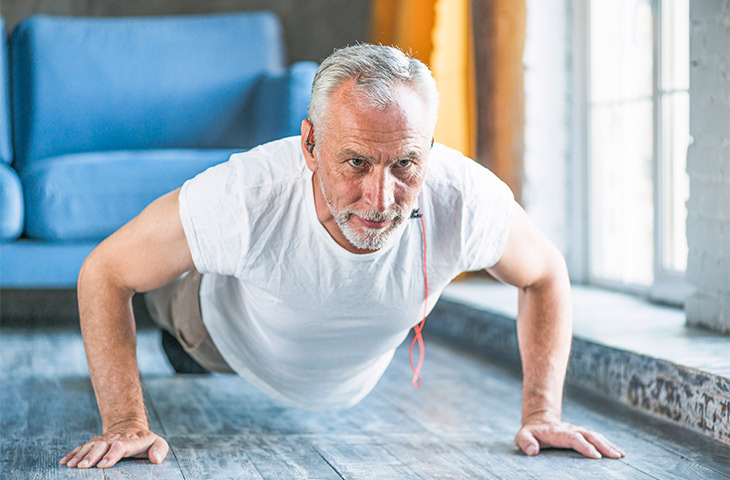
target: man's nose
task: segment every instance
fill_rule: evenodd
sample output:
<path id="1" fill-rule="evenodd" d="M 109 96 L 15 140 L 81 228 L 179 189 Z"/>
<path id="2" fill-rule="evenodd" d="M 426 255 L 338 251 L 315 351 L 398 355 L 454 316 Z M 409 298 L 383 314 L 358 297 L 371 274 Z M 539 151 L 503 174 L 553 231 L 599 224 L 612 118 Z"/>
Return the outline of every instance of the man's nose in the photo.
<path id="1" fill-rule="evenodd" d="M 364 197 L 368 206 L 379 212 L 384 212 L 393 205 L 394 201 L 395 180 L 387 170 L 376 170 L 366 177 L 364 188 Z"/>

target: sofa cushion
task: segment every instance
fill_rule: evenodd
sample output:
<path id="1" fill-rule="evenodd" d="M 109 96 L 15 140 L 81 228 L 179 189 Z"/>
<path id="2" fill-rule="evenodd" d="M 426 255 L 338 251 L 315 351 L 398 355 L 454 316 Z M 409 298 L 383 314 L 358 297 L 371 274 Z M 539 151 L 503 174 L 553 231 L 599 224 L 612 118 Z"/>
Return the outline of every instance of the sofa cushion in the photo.
<path id="1" fill-rule="evenodd" d="M 251 93 L 259 76 L 284 70 L 283 43 L 279 21 L 272 13 L 252 13 L 197 16 L 122 18 L 73 18 L 34 16 L 22 21 L 11 35 L 10 50 L 16 169 L 23 172 L 27 162 L 72 153 L 112 150 L 185 148 L 248 148 L 255 146 L 249 139 Z"/>
<path id="2" fill-rule="evenodd" d="M 5 240 L 17 238 L 21 234 L 23 226 L 23 194 L 20 180 L 14 170 L 5 164 L 0 163 L 0 240 Z"/>
<path id="3" fill-rule="evenodd" d="M 21 238 L 12 242 L 0 243 L 0 287 L 4 288 L 75 287 L 81 266 L 84 260 L 97 245 L 98 241 L 78 242 L 46 242 Z"/>
<path id="4" fill-rule="evenodd" d="M 24 188 L 26 209 L 25 232 L 28 237 L 47 240 L 97 240 L 106 237 L 142 211 L 144 207 L 160 196 L 181 186 L 184 181 L 211 166 L 227 160 L 234 150 L 142 150 L 138 151 L 98 152 L 67 155 L 34 165 L 20 173 Z"/>

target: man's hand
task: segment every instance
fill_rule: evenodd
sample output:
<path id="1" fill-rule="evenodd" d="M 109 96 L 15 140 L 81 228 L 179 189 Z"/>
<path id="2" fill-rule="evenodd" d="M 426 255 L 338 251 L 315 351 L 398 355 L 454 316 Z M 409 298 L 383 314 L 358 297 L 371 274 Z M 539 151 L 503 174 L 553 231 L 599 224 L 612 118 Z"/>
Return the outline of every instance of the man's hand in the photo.
<path id="1" fill-rule="evenodd" d="M 132 307 L 133 293 L 153 290 L 173 280 L 193 268 L 193 263 L 179 215 L 179 189 L 156 200 L 139 215 L 101 243 L 87 258 L 82 266 L 77 287 L 81 330 L 90 374 L 102 422 L 103 433 L 76 448 L 61 459 L 60 463 L 72 467 L 87 468 L 95 465 L 104 468 L 110 467 L 124 457 L 149 458 L 152 463 L 161 463 L 169 450 L 166 441 L 149 430 L 136 357 L 136 329 Z"/>
<path id="2" fill-rule="evenodd" d="M 542 417 L 527 420 L 515 437 L 515 444 L 526 454 L 531 456 L 539 454 L 541 448 L 569 448 L 575 450 L 587 457 L 599 459 L 603 456 L 611 458 L 620 458 L 625 456 L 625 452 L 609 441 L 603 435 L 560 421 L 559 419 Z"/>
<path id="3" fill-rule="evenodd" d="M 75 448 L 60 460 L 60 464 L 70 467 L 87 468 L 95 466 L 102 468 L 108 468 L 113 466 L 121 459 L 126 457 L 147 458 L 153 463 L 158 464 L 163 461 L 169 450 L 167 442 L 161 437 L 150 431 L 145 423 L 137 421 L 126 421 L 114 425 L 101 435 L 94 436 L 86 443 Z"/>

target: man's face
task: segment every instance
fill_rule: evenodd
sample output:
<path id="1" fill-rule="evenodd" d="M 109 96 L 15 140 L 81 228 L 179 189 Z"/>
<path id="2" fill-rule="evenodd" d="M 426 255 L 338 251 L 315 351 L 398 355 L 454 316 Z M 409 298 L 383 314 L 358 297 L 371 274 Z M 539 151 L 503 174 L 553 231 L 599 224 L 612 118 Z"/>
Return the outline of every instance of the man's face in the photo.
<path id="1" fill-rule="evenodd" d="M 314 171 L 314 187 L 318 218 L 335 240 L 346 249 L 360 254 L 380 249 L 396 234 L 410 214 L 423 182 L 432 135 L 430 122 L 421 97 L 408 87 L 397 87 L 394 103 L 383 110 L 365 106 L 362 99 L 352 93 L 351 84 L 345 83 L 331 97 L 327 115 L 327 125 L 317 126 L 317 142 L 312 155 L 306 148 L 305 140 L 311 125 L 306 120 L 302 126 L 302 144 L 309 168 Z"/>

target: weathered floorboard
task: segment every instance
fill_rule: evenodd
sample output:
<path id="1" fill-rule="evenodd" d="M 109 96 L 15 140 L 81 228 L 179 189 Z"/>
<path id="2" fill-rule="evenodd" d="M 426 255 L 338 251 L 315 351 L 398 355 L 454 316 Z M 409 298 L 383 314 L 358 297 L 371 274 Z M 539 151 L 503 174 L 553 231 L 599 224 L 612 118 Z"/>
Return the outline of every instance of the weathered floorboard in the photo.
<path id="1" fill-rule="evenodd" d="M 247 437 L 239 436 L 203 436 L 184 435 L 180 436 L 171 436 L 167 438 L 171 448 L 171 454 L 177 462 L 185 479 L 202 479 L 206 478 L 220 480 L 263 480 L 262 476 L 251 461 L 248 454 L 250 441 Z"/>
<path id="2" fill-rule="evenodd" d="M 417 478 L 556 479 L 730 479 L 730 447 L 620 406 L 575 393 L 565 401 L 565 419 L 601 432 L 628 451 L 624 460 L 587 460 L 572 451 L 548 450 L 533 458 L 522 455 L 511 441 L 519 427 L 521 384 L 512 372 L 489 363 L 473 353 L 460 351 L 434 338 L 428 338 L 422 388 L 416 389 L 410 385 L 411 374 L 406 347 L 399 350 L 381 382 L 361 404 L 344 411 L 308 412 L 282 406 L 232 375 L 175 376 L 165 361 L 156 331 L 139 332 L 139 361 L 151 427 L 167 439 L 172 450 L 162 465 L 152 465 L 145 460 L 125 460 L 110 470 L 77 470 L 57 465 L 60 456 L 100 431 L 100 423 L 79 333 L 56 328 L 45 330 L 41 326 L 1 329 L 0 334 L 0 455 L 0 478 L 184 479 L 274 479 L 309 478 L 324 479 Z"/>
<path id="3" fill-rule="evenodd" d="M 248 447 L 248 454 L 257 469 L 265 479 L 287 480 L 292 478 L 305 479 L 341 480 L 340 476 L 309 442 L 307 438 L 296 438 L 288 437 L 260 437 L 251 442 Z"/>

